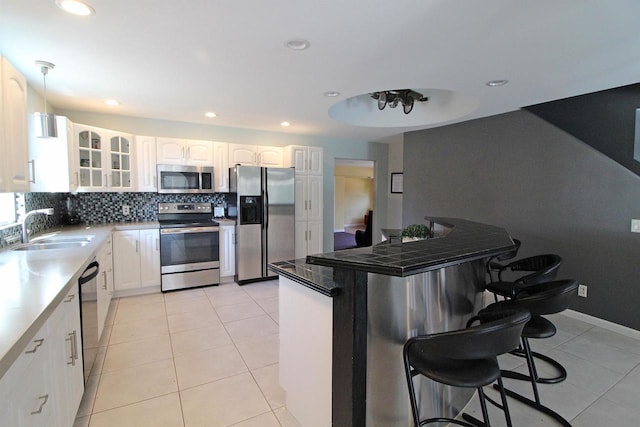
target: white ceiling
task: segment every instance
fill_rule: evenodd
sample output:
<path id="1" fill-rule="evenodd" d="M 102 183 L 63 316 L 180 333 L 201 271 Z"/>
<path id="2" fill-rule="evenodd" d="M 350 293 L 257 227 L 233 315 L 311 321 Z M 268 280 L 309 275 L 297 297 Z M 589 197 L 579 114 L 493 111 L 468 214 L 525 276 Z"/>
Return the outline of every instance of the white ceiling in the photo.
<path id="1" fill-rule="evenodd" d="M 45 60 L 57 64 L 47 77 L 48 99 L 55 108 L 293 133 L 374 141 L 406 131 L 506 112 L 528 105 L 633 83 L 640 81 L 640 0 L 480 0 L 191 0 L 185 1 L 149 0 L 90 0 L 97 13 L 84 19 L 63 13 L 52 0 L 1 0 L 0 5 L 0 50 L 28 79 L 35 90 L 42 92 L 42 76 L 34 61 Z M 375 90 L 417 88 L 449 96 L 433 96 L 428 104 L 411 112 L 411 121 L 404 121 L 401 109 L 377 111 L 373 98 L 367 114 L 377 114 L 386 127 L 373 126 L 377 116 L 366 119 L 367 126 L 350 125 L 330 118 L 329 109 L 335 104 Z M 298 52 L 285 48 L 286 40 L 303 37 L 311 43 L 310 49 Z M 509 79 L 508 85 L 492 88 L 484 84 L 494 79 Z M 103 100 L 113 98 L 121 101 L 120 107 L 108 107 Z M 326 91 L 340 91 L 338 98 L 324 97 Z M 212 110 L 219 116 L 208 120 L 203 113 Z M 292 123 L 288 129 L 279 125 L 284 119 Z"/>

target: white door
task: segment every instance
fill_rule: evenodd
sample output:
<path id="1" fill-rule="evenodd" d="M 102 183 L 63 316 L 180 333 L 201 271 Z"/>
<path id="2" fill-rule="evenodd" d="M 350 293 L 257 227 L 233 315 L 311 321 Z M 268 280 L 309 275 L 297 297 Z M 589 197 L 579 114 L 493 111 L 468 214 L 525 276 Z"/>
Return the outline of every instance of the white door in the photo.
<path id="1" fill-rule="evenodd" d="M 229 144 L 224 142 L 213 142 L 213 154 L 214 176 L 214 186 L 216 192 L 229 192 Z"/>
<path id="2" fill-rule="evenodd" d="M 140 287 L 140 253 L 139 230 L 131 231 L 115 231 L 113 234 L 113 249 L 114 287 L 117 291 L 129 289 L 135 289 Z"/>
<path id="3" fill-rule="evenodd" d="M 323 177 L 319 176 L 309 175 L 307 178 L 307 194 L 308 198 L 307 213 L 307 219 L 310 221 L 321 221 L 323 217 Z"/>
<path id="4" fill-rule="evenodd" d="M 146 229 L 139 231 L 140 241 L 140 287 L 160 286 L 161 274 L 159 243 L 159 229 Z"/>
<path id="5" fill-rule="evenodd" d="M 179 139 L 158 137 L 157 140 L 157 164 L 184 164 L 185 160 L 185 146 L 184 141 Z"/>
<path id="6" fill-rule="evenodd" d="M 307 241 L 308 237 L 307 226 L 307 220 L 301 221 L 295 221 L 295 259 L 306 257 L 307 253 Z"/>
<path id="7" fill-rule="evenodd" d="M 220 245 L 221 249 L 220 254 L 220 277 L 227 277 L 235 275 L 235 226 L 232 225 L 228 226 L 220 226 Z"/>
<path id="8" fill-rule="evenodd" d="M 323 223 L 316 221 L 309 221 L 307 224 L 308 235 L 307 239 L 307 255 L 319 254 L 323 252 L 323 246 L 322 229 Z"/>
<path id="9" fill-rule="evenodd" d="M 143 136 L 136 136 L 135 140 L 137 155 L 137 172 L 136 176 L 137 184 L 137 191 L 142 192 L 157 192 L 157 162 L 156 139 L 155 137 Z"/>
<path id="10" fill-rule="evenodd" d="M 205 141 L 187 140 L 185 160 L 187 164 L 192 165 L 213 166 L 213 143 L 209 141 Z"/>
<path id="11" fill-rule="evenodd" d="M 257 158 L 255 150 L 255 146 L 251 145 L 235 144 L 229 144 L 229 162 L 230 168 L 238 164 L 242 165 L 246 165 L 250 166 L 257 165 Z"/>
<path id="12" fill-rule="evenodd" d="M 319 147 L 308 147 L 307 159 L 307 171 L 309 175 L 323 175 L 323 148 Z"/>
<path id="13" fill-rule="evenodd" d="M 283 151 L 281 147 L 259 146 L 257 147 L 258 157 L 258 161 L 260 166 L 269 167 L 283 167 Z"/>

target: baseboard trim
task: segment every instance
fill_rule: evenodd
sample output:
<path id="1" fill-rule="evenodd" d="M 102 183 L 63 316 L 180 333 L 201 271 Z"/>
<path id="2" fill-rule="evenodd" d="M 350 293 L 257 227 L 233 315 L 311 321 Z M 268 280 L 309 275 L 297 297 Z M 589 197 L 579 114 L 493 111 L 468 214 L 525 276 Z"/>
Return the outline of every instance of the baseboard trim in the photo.
<path id="1" fill-rule="evenodd" d="M 567 316 L 603 328 L 640 341 L 640 331 L 627 327 L 586 314 L 568 309 L 561 313 Z"/>

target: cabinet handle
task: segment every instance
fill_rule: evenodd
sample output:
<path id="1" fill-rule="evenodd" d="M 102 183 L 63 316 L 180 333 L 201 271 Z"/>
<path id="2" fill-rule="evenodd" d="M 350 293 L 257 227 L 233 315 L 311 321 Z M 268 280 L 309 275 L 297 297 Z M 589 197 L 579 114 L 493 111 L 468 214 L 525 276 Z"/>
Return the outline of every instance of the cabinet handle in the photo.
<path id="1" fill-rule="evenodd" d="M 75 186 L 79 186 L 79 172 L 77 171 L 76 170 L 75 175 L 76 179 Z"/>
<path id="2" fill-rule="evenodd" d="M 156 238 L 156 251 L 159 251 L 159 238 Z"/>
<path id="3" fill-rule="evenodd" d="M 308 205 L 308 201 L 306 199 L 304 202 L 304 210 L 306 211 L 308 210 L 307 205 Z"/>
<path id="4" fill-rule="evenodd" d="M 102 287 L 103 290 L 107 290 L 107 272 L 105 271 L 103 271 L 103 277 L 104 279 Z"/>
<path id="5" fill-rule="evenodd" d="M 309 200 L 309 209 L 307 210 L 311 211 L 312 209 L 311 204 L 311 200 Z"/>
<path id="6" fill-rule="evenodd" d="M 76 353 L 75 346 L 75 331 L 71 332 L 73 333 L 68 333 L 68 338 L 65 339 L 66 342 L 67 340 L 70 344 L 70 348 L 71 352 L 70 361 L 67 362 L 67 365 L 75 366 Z"/>
<path id="7" fill-rule="evenodd" d="M 70 294 L 72 295 L 69 295 L 67 299 L 63 300 L 63 302 L 68 303 L 66 302 L 70 302 L 75 298 L 75 294 Z"/>
<path id="8" fill-rule="evenodd" d="M 107 174 L 104 174 L 104 181 L 105 181 L 103 185 L 104 187 L 108 188 L 108 185 Z"/>
<path id="9" fill-rule="evenodd" d="M 35 159 L 30 161 L 26 162 L 28 163 L 31 163 L 32 167 L 31 168 L 31 179 L 28 181 L 35 184 L 36 182 L 35 163 Z"/>
<path id="10" fill-rule="evenodd" d="M 139 240 L 136 240 L 136 253 L 140 252 L 139 251 Z"/>
<path id="11" fill-rule="evenodd" d="M 25 354 L 30 354 L 35 353 L 40 346 L 42 346 L 44 339 L 37 339 L 32 342 L 36 343 L 35 347 L 31 350 L 25 351 Z"/>
<path id="12" fill-rule="evenodd" d="M 157 188 L 157 176 L 154 175 L 153 178 L 153 187 Z"/>
<path id="13" fill-rule="evenodd" d="M 43 400 L 39 407 L 36 411 L 31 412 L 31 415 L 36 415 L 42 413 L 43 408 L 47 402 L 48 400 L 49 395 L 47 394 L 48 395 L 40 396 L 37 398 Z"/>

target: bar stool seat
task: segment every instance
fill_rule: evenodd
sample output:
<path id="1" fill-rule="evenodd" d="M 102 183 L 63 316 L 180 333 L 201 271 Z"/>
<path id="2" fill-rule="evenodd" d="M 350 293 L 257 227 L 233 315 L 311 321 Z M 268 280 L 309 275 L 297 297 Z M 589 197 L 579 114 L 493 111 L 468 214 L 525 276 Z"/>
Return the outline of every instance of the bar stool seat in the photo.
<path id="1" fill-rule="evenodd" d="M 481 319 L 495 311 L 499 313 L 509 309 L 527 309 L 531 314 L 531 320 L 524 326 L 521 337 L 522 347 L 514 352 L 526 358 L 529 375 L 526 375 L 511 371 L 502 371 L 502 376 L 522 380 L 526 380 L 531 383 L 534 399 L 532 400 L 505 388 L 506 394 L 550 416 L 564 426 L 571 426 L 561 415 L 541 403 L 537 383 L 552 383 L 561 381 L 566 378 L 566 370 L 556 361 L 547 356 L 532 351 L 530 346 L 529 339 L 547 338 L 555 335 L 556 329 L 552 322 L 542 316 L 545 315 L 558 313 L 568 308 L 571 300 L 577 293 L 578 284 L 577 280 L 560 280 L 550 282 L 531 285 L 523 289 L 511 299 L 498 302 L 490 305 L 478 313 L 478 317 Z M 557 378 L 545 379 L 539 377 L 534 359 L 540 359 L 554 366 L 560 373 Z"/>
<path id="2" fill-rule="evenodd" d="M 415 427 L 436 422 L 447 422 L 470 427 L 481 425 L 490 426 L 485 399 L 503 409 L 508 427 L 512 426 L 505 393 L 502 389 L 502 380 L 501 373 L 497 360 L 498 355 L 507 353 L 518 346 L 523 327 L 530 319 L 530 314 L 525 310 L 509 310 L 491 312 L 490 320 L 480 325 L 454 331 L 417 336 L 409 339 L 404 345 L 403 352 L 405 371 Z M 421 420 L 413 380 L 416 375 L 422 375 L 437 382 L 451 386 L 473 388 L 477 389 L 484 420 L 484 424 L 468 416 L 464 418 L 470 422 L 449 418 L 437 417 Z M 497 381 L 501 394 L 502 404 L 498 404 L 485 396 L 482 387 L 490 384 Z"/>

